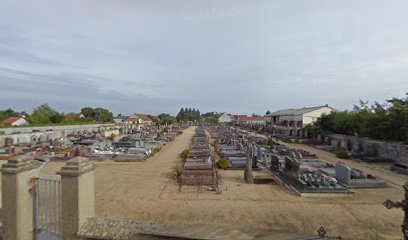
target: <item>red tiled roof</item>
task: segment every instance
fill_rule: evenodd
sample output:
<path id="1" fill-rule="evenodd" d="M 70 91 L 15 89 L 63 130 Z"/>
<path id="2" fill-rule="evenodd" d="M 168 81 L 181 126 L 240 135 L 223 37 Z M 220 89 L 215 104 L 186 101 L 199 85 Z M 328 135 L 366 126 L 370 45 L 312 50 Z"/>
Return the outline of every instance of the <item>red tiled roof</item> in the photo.
<path id="1" fill-rule="evenodd" d="M 144 121 L 152 121 L 149 117 L 143 114 L 135 114 L 131 116 L 125 121 L 130 122 L 135 122 L 140 120 L 140 119 Z"/>
<path id="2" fill-rule="evenodd" d="M 144 121 L 153 121 L 146 115 L 142 114 L 138 114 L 136 115 Z"/>
<path id="3" fill-rule="evenodd" d="M 239 116 L 238 119 L 240 121 L 263 121 L 264 119 L 264 117 L 260 116 L 251 117 L 245 116 Z"/>
<path id="4" fill-rule="evenodd" d="M 10 117 L 2 121 L 1 124 L 8 126 L 9 126 L 13 125 L 11 124 L 18 120 L 22 118 L 22 117 L 17 116 L 15 117 Z"/>

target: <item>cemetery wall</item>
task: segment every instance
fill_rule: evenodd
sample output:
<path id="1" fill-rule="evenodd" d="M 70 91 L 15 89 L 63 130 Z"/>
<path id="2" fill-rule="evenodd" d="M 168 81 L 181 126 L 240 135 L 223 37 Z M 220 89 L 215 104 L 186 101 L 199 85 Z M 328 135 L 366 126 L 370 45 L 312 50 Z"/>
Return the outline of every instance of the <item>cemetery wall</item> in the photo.
<path id="1" fill-rule="evenodd" d="M 402 142 L 394 142 L 353 136 L 337 134 L 331 134 L 327 140 L 334 150 L 342 148 L 350 151 L 353 153 L 360 153 L 365 156 L 372 157 L 378 157 L 386 159 L 390 159 L 399 162 L 408 162 L 408 145 Z"/>

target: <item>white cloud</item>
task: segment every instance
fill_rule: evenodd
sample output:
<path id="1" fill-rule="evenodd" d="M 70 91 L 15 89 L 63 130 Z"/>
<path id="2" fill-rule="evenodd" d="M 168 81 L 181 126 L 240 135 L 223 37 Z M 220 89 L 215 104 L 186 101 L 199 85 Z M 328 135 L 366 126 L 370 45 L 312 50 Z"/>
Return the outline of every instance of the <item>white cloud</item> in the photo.
<path id="1" fill-rule="evenodd" d="M 55 102 L 63 111 L 74 111 L 88 104 L 100 104 L 122 113 L 140 112 L 157 113 L 165 111 L 175 113 L 182 106 L 200 107 L 202 112 L 215 110 L 248 113 L 260 113 L 281 108 L 328 104 L 341 108 L 349 107 L 360 98 L 381 100 L 396 94 L 402 94 L 408 90 L 407 74 L 408 44 L 406 1 L 402 0 L 389 4 L 379 1 L 317 1 L 180 1 L 135 1 L 93 0 L 83 1 L 41 0 L 37 1 L 21 0 L 3 0 L 0 5 L 0 81 L 4 87 L 0 91 L 0 108 L 11 107 L 19 109 L 28 109 L 27 103 Z M 19 93 L 24 94 L 23 101 L 17 101 Z"/>

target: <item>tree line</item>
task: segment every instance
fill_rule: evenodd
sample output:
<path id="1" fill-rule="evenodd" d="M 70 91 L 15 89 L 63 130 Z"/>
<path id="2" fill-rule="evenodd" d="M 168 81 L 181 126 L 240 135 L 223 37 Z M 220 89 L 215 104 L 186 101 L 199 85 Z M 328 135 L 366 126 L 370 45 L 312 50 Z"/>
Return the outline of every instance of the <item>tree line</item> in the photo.
<path id="1" fill-rule="evenodd" d="M 216 112 L 209 112 L 202 114 L 201 115 L 199 110 L 194 108 L 181 108 L 177 115 L 176 116 L 176 120 L 180 122 L 193 121 L 201 122 L 205 122 L 214 124 L 218 123 L 218 120 L 220 116 L 220 114 Z"/>
<path id="2" fill-rule="evenodd" d="M 200 112 L 197 108 L 197 110 L 194 108 L 181 108 L 179 112 L 176 117 L 177 120 L 180 121 L 199 121 L 200 119 Z"/>
<path id="3" fill-rule="evenodd" d="M 62 112 L 59 112 L 47 104 L 43 104 L 33 109 L 31 114 L 24 112 L 19 112 L 15 111 L 10 108 L 2 111 L 0 109 L 0 122 L 9 117 L 14 116 L 25 116 L 26 120 L 32 125 L 62 124 L 72 124 L 113 122 L 113 116 L 112 112 L 104 108 L 98 108 L 86 107 L 82 108 L 80 112 L 84 117 L 83 118 L 71 117 L 67 117 L 73 113 L 66 114 Z M 201 114 L 199 110 L 194 108 L 181 108 L 178 114 L 174 116 L 166 113 L 162 113 L 157 116 L 147 115 L 150 118 L 158 125 L 168 125 L 179 122 L 192 121 L 198 121 L 212 123 L 217 123 L 220 114 L 216 112 L 209 112 Z M 122 117 L 122 115 L 118 113 L 118 117 Z"/>
<path id="4" fill-rule="evenodd" d="M 408 142 L 408 95 L 404 98 L 393 98 L 388 100 L 383 104 L 376 102 L 370 106 L 367 101 L 360 101 L 359 105 L 355 105 L 353 109 L 349 111 L 339 112 L 333 112 L 330 114 L 321 116 L 315 123 L 306 127 L 309 133 L 315 135 L 320 134 L 333 133 L 349 135 L 353 135 L 378 139 Z"/>
<path id="5" fill-rule="evenodd" d="M 10 108 L 2 111 L 0 111 L 0 121 L 4 121 L 3 120 L 13 116 L 24 116 L 28 122 L 32 125 L 60 124 L 70 124 L 83 123 L 106 122 L 113 122 L 113 114 L 109 110 L 102 108 L 96 108 L 86 107 L 81 109 L 81 113 L 85 116 L 82 118 L 77 117 L 71 118 L 66 117 L 69 115 L 58 111 L 52 108 L 47 104 L 43 104 L 33 109 L 31 115 L 26 112 L 19 112 L 15 111 Z"/>

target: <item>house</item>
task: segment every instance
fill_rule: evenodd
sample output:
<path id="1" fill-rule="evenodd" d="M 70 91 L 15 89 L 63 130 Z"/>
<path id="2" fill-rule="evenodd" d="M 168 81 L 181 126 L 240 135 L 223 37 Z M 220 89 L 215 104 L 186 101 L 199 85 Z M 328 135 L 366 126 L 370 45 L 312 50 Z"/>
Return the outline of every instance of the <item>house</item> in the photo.
<path id="1" fill-rule="evenodd" d="M 218 122 L 221 123 L 229 123 L 233 121 L 232 116 L 231 114 L 223 113 L 219 118 Z"/>
<path id="2" fill-rule="evenodd" d="M 141 114 L 133 114 L 125 120 L 126 122 L 130 123 L 146 125 L 151 125 L 153 121 L 147 115 Z"/>
<path id="3" fill-rule="evenodd" d="M 125 128 L 128 129 L 140 130 L 142 128 L 149 126 L 151 126 L 153 122 L 147 115 L 141 114 L 134 114 L 130 116 L 125 120 L 124 119 Z"/>
<path id="4" fill-rule="evenodd" d="M 324 114 L 329 114 L 333 111 L 337 111 L 337 110 L 327 105 L 323 105 L 325 106 L 308 107 L 297 109 L 289 109 L 279 110 L 266 115 L 265 116 L 265 122 L 268 127 L 272 127 L 275 135 L 303 136 L 306 134 L 302 129 L 305 125 L 311 124 Z"/>
<path id="5" fill-rule="evenodd" d="M 239 123 L 239 119 L 241 118 L 241 120 L 244 116 L 244 118 L 248 116 L 245 115 L 231 115 L 232 122 L 235 123 Z"/>
<path id="6" fill-rule="evenodd" d="M 14 117 L 10 117 L 2 121 L 0 124 L 6 126 L 16 126 L 29 125 L 29 123 L 25 118 L 24 116 L 12 116 Z"/>

